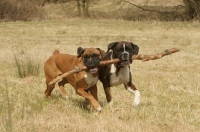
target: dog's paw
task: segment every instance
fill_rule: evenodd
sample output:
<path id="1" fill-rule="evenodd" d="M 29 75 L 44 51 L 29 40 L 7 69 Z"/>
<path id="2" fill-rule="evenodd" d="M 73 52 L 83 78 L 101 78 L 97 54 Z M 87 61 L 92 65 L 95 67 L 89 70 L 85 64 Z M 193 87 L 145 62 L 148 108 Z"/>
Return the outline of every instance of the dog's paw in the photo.
<path id="1" fill-rule="evenodd" d="M 113 105 L 113 101 L 111 100 L 112 101 L 108 102 L 108 106 L 112 106 Z"/>
<path id="2" fill-rule="evenodd" d="M 135 97 L 133 103 L 134 108 L 135 107 L 139 105 L 140 103 L 140 92 L 137 90 L 134 91 Z"/>
<path id="3" fill-rule="evenodd" d="M 52 100 L 52 97 L 50 96 L 45 96 L 50 100 Z"/>
<path id="4" fill-rule="evenodd" d="M 100 105 L 99 107 L 95 109 L 94 115 L 97 115 L 101 113 L 102 111 L 102 109 Z"/>
<path id="5" fill-rule="evenodd" d="M 134 99 L 133 104 L 134 107 L 138 106 L 140 103 L 140 96 L 136 96 Z"/>
<path id="6" fill-rule="evenodd" d="M 96 107 L 96 110 L 97 112 L 101 112 L 102 109 L 100 105 L 97 109 Z"/>
<path id="7" fill-rule="evenodd" d="M 137 107 L 140 103 L 141 102 L 133 102 L 133 107 Z"/>

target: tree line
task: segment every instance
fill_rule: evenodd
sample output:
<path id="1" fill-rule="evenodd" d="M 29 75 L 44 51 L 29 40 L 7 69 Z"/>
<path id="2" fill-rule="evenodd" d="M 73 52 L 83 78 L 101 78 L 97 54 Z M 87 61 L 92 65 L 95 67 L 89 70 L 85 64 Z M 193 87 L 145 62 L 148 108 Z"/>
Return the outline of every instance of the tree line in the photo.
<path id="1" fill-rule="evenodd" d="M 1 0 L 0 3 L 0 21 L 3 20 L 17 20 L 28 21 L 33 20 L 37 18 L 42 19 L 44 19 L 47 13 L 44 11 L 42 7 L 46 5 L 44 4 L 51 3 L 67 3 L 72 2 L 70 3 L 76 4 L 77 11 L 77 15 L 80 17 L 85 18 L 90 17 L 90 13 L 91 15 L 92 13 L 91 7 L 96 4 L 99 4 L 97 0 L 13 0 Z M 115 5 L 122 5 L 126 3 L 128 5 L 138 9 L 145 12 L 152 12 L 160 14 L 160 16 L 165 16 L 165 14 L 168 18 L 170 16 L 179 17 L 181 18 L 177 20 L 189 21 L 190 20 L 200 20 L 200 0 L 182 0 L 183 4 L 181 5 L 177 5 L 175 6 L 173 11 L 163 11 L 152 6 L 153 7 L 142 5 L 138 5 L 131 0 L 111 0 L 114 6 Z M 180 13 L 178 11 L 179 8 L 184 9 L 184 11 Z M 130 20 L 134 20 L 134 16 L 128 16 Z M 129 8 L 127 14 L 131 12 L 131 8 Z"/>
<path id="2" fill-rule="evenodd" d="M 185 20 L 189 20 L 196 19 L 200 20 L 200 0 L 183 0 L 184 5 L 177 5 L 177 7 L 175 8 L 184 7 L 185 10 L 183 14 L 182 15 L 183 19 Z M 85 17 L 89 17 L 89 10 L 90 4 L 92 0 L 77 0 L 77 4 L 78 12 L 79 16 Z M 131 1 L 127 0 L 116 0 L 116 3 L 129 3 L 129 4 L 138 8 L 145 11 L 153 12 L 166 13 L 165 11 L 160 11 L 153 9 L 149 9 L 144 7 L 140 5 L 135 4 L 135 3 L 130 0 Z M 168 13 L 170 13 L 169 11 Z"/>

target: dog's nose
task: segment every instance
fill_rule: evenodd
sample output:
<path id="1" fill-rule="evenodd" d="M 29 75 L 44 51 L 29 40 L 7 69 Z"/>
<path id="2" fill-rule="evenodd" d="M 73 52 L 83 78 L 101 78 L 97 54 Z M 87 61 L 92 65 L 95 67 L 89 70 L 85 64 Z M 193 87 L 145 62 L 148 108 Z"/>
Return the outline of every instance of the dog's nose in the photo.
<path id="1" fill-rule="evenodd" d="M 122 54 L 122 55 L 127 56 L 129 55 L 127 54 L 129 53 L 125 52 L 123 53 Z"/>
<path id="2" fill-rule="evenodd" d="M 125 58 L 129 57 L 129 53 L 125 52 L 121 54 L 123 55 L 122 56 Z"/>
<path id="3" fill-rule="evenodd" d="M 123 53 L 122 54 L 122 59 L 124 60 L 128 60 L 129 58 L 129 53 L 125 52 Z"/>
<path id="4" fill-rule="evenodd" d="M 90 66 L 94 66 L 95 64 L 95 62 L 91 57 L 88 61 L 88 65 Z"/>
<path id="5" fill-rule="evenodd" d="M 95 61 L 91 58 L 90 57 L 88 61 L 91 63 L 93 63 Z"/>

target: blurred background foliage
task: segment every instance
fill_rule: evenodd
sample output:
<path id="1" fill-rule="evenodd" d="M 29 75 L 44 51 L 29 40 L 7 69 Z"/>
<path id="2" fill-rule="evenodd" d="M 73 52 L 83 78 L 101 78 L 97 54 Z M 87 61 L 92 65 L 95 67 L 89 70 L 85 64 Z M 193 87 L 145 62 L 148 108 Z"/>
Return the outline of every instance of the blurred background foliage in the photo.
<path id="1" fill-rule="evenodd" d="M 57 15 L 64 14 L 62 18 L 77 17 L 88 18 L 92 18 L 117 19 L 121 19 L 135 21 L 148 20 L 171 21 L 181 21 L 200 20 L 200 0 L 179 0 L 175 1 L 171 0 L 172 1 L 162 0 L 143 0 L 139 1 L 131 0 L 113 0 L 109 1 L 103 0 L 1 0 L 0 5 L 0 21 L 22 21 L 43 20 L 51 18 L 53 12 L 55 17 Z"/>

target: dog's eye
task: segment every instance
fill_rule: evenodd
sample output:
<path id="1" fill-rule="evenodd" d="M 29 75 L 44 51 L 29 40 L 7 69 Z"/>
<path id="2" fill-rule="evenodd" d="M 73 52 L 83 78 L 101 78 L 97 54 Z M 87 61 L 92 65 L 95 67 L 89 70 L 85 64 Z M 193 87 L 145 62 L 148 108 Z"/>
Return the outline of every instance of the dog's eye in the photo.
<path id="1" fill-rule="evenodd" d="M 84 55 L 85 60 L 86 59 L 90 57 L 88 55 Z"/>
<path id="2" fill-rule="evenodd" d="M 133 51 L 129 48 L 126 48 L 126 51 L 131 52 Z"/>
<path id="3" fill-rule="evenodd" d="M 118 51 L 123 52 L 124 50 L 123 46 L 121 49 L 120 47 Z"/>
<path id="4" fill-rule="evenodd" d="M 95 58 L 100 56 L 97 54 L 93 54 L 93 58 L 94 56 Z"/>

